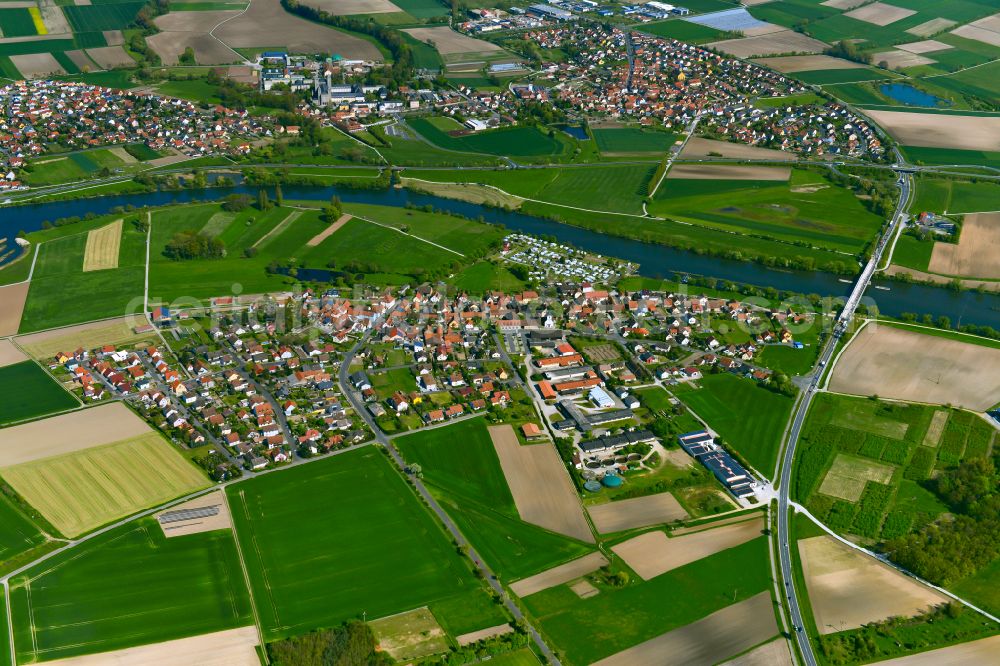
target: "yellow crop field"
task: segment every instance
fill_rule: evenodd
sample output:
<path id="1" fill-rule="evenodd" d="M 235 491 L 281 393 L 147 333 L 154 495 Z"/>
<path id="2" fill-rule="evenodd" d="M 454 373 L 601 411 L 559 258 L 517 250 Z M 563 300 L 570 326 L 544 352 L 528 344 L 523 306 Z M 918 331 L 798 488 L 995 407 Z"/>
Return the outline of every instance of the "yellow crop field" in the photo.
<path id="1" fill-rule="evenodd" d="M 117 519 L 210 485 L 208 479 L 157 433 L 151 432 L 140 436 L 57 456 L 24 463 L 0 470 L 0 476 L 64 535 L 74 537 Z"/>
<path id="2" fill-rule="evenodd" d="M 34 26 L 38 35 L 45 35 L 49 33 L 43 21 L 39 7 L 30 7 L 28 10 L 34 24 Z"/>
<path id="3" fill-rule="evenodd" d="M 111 269 L 118 267 L 119 252 L 123 221 L 120 219 L 108 225 L 88 232 L 83 265 L 83 272 Z"/>

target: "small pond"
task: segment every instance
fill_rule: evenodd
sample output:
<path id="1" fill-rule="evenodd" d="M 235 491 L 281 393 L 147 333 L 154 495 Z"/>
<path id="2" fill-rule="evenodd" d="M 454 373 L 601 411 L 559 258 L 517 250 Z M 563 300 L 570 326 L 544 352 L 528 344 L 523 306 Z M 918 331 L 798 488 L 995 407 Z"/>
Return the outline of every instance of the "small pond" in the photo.
<path id="1" fill-rule="evenodd" d="M 900 103 L 911 106 L 930 107 L 950 106 L 951 102 L 931 94 L 918 89 L 908 84 L 893 83 L 880 85 L 880 92 L 884 95 Z"/>

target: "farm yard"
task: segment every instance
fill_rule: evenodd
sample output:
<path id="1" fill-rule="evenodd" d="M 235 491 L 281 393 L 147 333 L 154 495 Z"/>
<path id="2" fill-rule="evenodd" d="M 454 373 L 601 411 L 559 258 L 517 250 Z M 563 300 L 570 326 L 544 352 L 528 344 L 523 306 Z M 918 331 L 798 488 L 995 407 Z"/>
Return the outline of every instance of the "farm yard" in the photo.
<path id="1" fill-rule="evenodd" d="M 46 371 L 33 361 L 26 360 L 17 363 L 0 367 L 0 425 L 5 425 L 79 407 L 77 399 L 54 380 Z"/>
<path id="2" fill-rule="evenodd" d="M 936 404 L 951 404 L 978 411 L 989 409 L 1000 400 L 1000 389 L 993 380 L 1000 368 L 1000 350 L 975 344 L 972 338 L 969 343 L 884 325 L 869 324 L 857 334 L 837 361 L 830 378 L 830 389 L 837 392 L 864 396 L 877 395 L 889 398 Z"/>
<path id="3" fill-rule="evenodd" d="M 273 640 L 340 623 L 365 611 L 370 618 L 383 617 L 426 605 L 444 630 L 452 636 L 500 624 L 507 619 L 472 573 L 470 565 L 462 559 L 382 453 L 371 446 L 279 474 L 261 477 L 227 488 L 235 529 L 240 542 L 265 640 Z M 312 562 L 311 576 L 301 576 L 302 561 Z M 302 505 L 323 506 L 324 511 L 302 512 Z"/>
<path id="4" fill-rule="evenodd" d="M 112 530 L 35 566 L 11 580 L 11 610 L 14 620 L 14 644 L 20 664 L 98 653 L 252 625 L 251 607 L 232 534 L 227 531 L 210 532 L 167 540 L 153 518 L 144 518 Z"/>

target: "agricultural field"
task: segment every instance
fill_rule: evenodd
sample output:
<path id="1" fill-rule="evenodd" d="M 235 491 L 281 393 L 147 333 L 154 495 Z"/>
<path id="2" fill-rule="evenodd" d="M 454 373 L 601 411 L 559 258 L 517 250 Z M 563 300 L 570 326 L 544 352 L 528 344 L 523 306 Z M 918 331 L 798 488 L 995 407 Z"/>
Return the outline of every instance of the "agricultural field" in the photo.
<path id="1" fill-rule="evenodd" d="M 465 535 L 496 572 L 502 581 L 510 581 L 529 576 L 585 554 L 591 549 L 585 545 L 524 521 L 520 517 L 484 419 L 474 419 L 446 427 L 412 434 L 395 441 L 406 462 L 419 464 L 423 468 L 424 479 Z"/>
<path id="2" fill-rule="evenodd" d="M 724 31 L 678 19 L 646 23 L 637 27 L 638 30 L 661 37 L 666 37 L 693 44 L 701 44 L 722 39 L 727 35 Z"/>
<path id="3" fill-rule="evenodd" d="M 33 361 L 27 360 L 0 368 L 0 425 L 5 425 L 79 407 L 79 403 L 76 398 L 53 379 L 46 371 Z"/>
<path id="4" fill-rule="evenodd" d="M 0 30 L 4 37 L 16 37 L 33 36 L 39 34 L 36 28 L 35 22 L 28 8 L 19 7 L 17 8 L 8 8 L 0 9 Z"/>
<path id="5" fill-rule="evenodd" d="M 852 253 L 860 251 L 875 235 L 882 224 L 881 218 L 868 210 L 852 192 L 835 185 L 819 173 L 793 168 L 790 181 L 785 183 L 768 180 L 701 180 L 667 181 L 661 186 L 649 207 L 650 213 L 707 227 L 743 233 L 749 232 L 767 237 Z"/>
<path id="6" fill-rule="evenodd" d="M 60 184 L 92 178 L 103 169 L 114 170 L 121 169 L 137 161 L 127 153 L 122 155 L 121 148 L 99 148 L 91 150 L 76 152 L 65 155 L 47 156 L 31 161 L 26 176 L 26 182 L 35 187 Z"/>
<path id="7" fill-rule="evenodd" d="M 490 291 L 501 291 L 509 293 L 517 292 L 523 289 L 524 283 L 510 272 L 505 266 L 485 261 L 481 261 L 461 271 L 452 278 L 451 283 L 457 290 L 480 296 Z"/>
<path id="8" fill-rule="evenodd" d="M 47 537 L 33 521 L 19 508 L 10 500 L 5 497 L 0 497 L 0 555 L 0 571 L 9 571 L 47 550 L 52 547 Z"/>
<path id="9" fill-rule="evenodd" d="M 249 597 L 231 531 L 223 530 L 167 539 L 154 519 L 143 517 L 57 555 L 11 580 L 11 610 L 14 622 L 14 642 L 19 664 L 97 653 L 251 625 L 253 621 Z"/>
<path id="10" fill-rule="evenodd" d="M 624 155 L 650 153 L 663 154 L 680 138 L 677 134 L 660 130 L 651 130 L 634 127 L 604 127 L 598 126 L 591 129 L 598 148 L 603 155 Z"/>
<path id="11" fill-rule="evenodd" d="M 794 401 L 789 397 L 757 386 L 755 382 L 724 373 L 715 375 L 709 375 L 698 381 L 699 388 L 695 389 L 689 386 L 679 387 L 675 391 L 678 398 L 711 426 L 723 439 L 727 447 L 765 476 L 770 477 L 775 467 L 780 441 Z"/>
<path id="12" fill-rule="evenodd" d="M 995 436 L 990 425 L 970 412 L 828 394 L 822 394 L 813 404 L 802 436 L 804 445 L 799 451 L 793 483 L 793 494 L 818 518 L 834 529 L 868 539 L 888 539 L 904 535 L 948 512 L 948 507 L 924 486 L 936 468 L 952 467 L 964 461 L 986 456 Z"/>
<path id="13" fill-rule="evenodd" d="M 47 240 L 41 244 L 20 327 L 22 333 L 136 312 L 141 306 L 145 257 L 145 234 L 134 225 L 137 215 L 128 218 L 123 226 L 115 269 L 85 271 L 89 233 L 75 225 L 61 228 L 55 231 L 71 234 Z M 112 216 L 86 223 L 95 228 L 112 222 L 121 216 Z M 66 307 L 66 303 L 81 303 L 82 307 Z"/>
<path id="14" fill-rule="evenodd" d="M 426 605 L 446 632 L 456 635 L 500 624 L 507 619 L 474 576 L 469 563 L 458 556 L 448 539 L 381 451 L 371 446 L 280 473 L 227 487 L 235 528 L 241 546 L 265 640 L 273 640 L 332 625 L 365 612 L 369 618 L 383 617 Z M 323 506 L 323 511 L 302 511 L 303 506 Z M 302 562 L 310 562 L 310 576 L 303 575 Z"/>
<path id="15" fill-rule="evenodd" d="M 534 158 L 549 158 L 563 156 L 570 152 L 574 142 L 570 137 L 557 134 L 551 136 L 532 126 L 526 126 L 469 133 L 454 137 L 448 132 L 464 130 L 454 120 L 441 118 L 415 118 L 408 121 L 408 125 L 429 141 L 441 148 L 451 151 Z"/>
<path id="16" fill-rule="evenodd" d="M 942 115 L 931 113 L 922 113 L 898 111 L 870 110 L 865 112 L 904 147 L 919 147 L 943 149 L 954 151 L 982 151 L 993 152 L 1000 151 L 1000 117 L 950 114 L 946 116 L 948 122 L 942 122 Z"/>
<path id="17" fill-rule="evenodd" d="M 201 471 L 189 462 L 157 433 L 151 432 L 144 435 L 65 453 L 61 455 L 14 464 L 7 463 L 0 471 L 0 476 L 62 533 L 68 536 L 75 536 L 140 510 L 206 487 L 209 482 Z"/>
<path id="18" fill-rule="evenodd" d="M 617 588 L 603 583 L 597 574 L 586 579 L 599 590 L 598 594 L 581 599 L 568 585 L 560 585 L 525 597 L 522 602 L 536 619 L 543 632 L 564 650 L 564 663 L 582 666 L 613 655 L 703 618 L 725 607 L 750 598 L 770 588 L 766 538 L 758 538 L 680 567 L 645 582 L 633 574 L 629 583 Z M 728 658 L 729 654 L 710 661 Z M 757 643 L 770 637 L 762 636 Z"/>
<path id="19" fill-rule="evenodd" d="M 961 234 L 957 243 L 935 243 L 927 270 L 938 274 L 971 278 L 1000 279 L 1000 265 L 997 261 L 997 252 L 1000 248 L 1000 213 L 976 213 L 964 215 Z"/>
<path id="20" fill-rule="evenodd" d="M 962 214 L 1000 210 L 1000 184 L 987 181 L 970 181 L 925 177 L 916 180 L 916 195 L 910 208 L 911 214 L 918 214 L 925 211 L 943 214 Z"/>

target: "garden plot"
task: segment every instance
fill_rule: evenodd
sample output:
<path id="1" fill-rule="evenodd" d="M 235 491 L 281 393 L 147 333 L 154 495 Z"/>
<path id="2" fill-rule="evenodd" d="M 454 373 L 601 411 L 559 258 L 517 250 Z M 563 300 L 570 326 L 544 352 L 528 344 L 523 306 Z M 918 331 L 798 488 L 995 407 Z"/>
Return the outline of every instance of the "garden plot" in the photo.
<path id="1" fill-rule="evenodd" d="M 161 32 L 147 37 L 147 43 L 158 54 L 165 64 L 176 64 L 181 54 L 189 47 L 193 49 L 197 64 L 226 64 L 238 60 L 239 56 L 209 33 L 213 28 L 241 14 L 237 11 L 182 11 L 168 13 L 155 18 L 154 23 Z"/>
<path id="2" fill-rule="evenodd" d="M 897 48 L 901 50 L 916 54 L 930 53 L 955 48 L 952 46 L 932 39 L 899 45 Z"/>
<path id="3" fill-rule="evenodd" d="M 554 447 L 546 443 L 521 446 L 511 425 L 489 427 L 489 432 L 520 517 L 525 521 L 568 536 L 590 543 L 595 541 L 572 482 Z"/>
<path id="4" fill-rule="evenodd" d="M 913 146 L 982 151 L 1000 151 L 1000 117 L 991 117 L 952 115 L 943 116 L 938 114 L 896 111 L 868 110 L 864 112 L 890 133 L 894 139 L 907 146 Z"/>
<path id="5" fill-rule="evenodd" d="M 1000 279 L 1000 213 L 976 213 L 965 216 L 958 244 L 937 242 L 934 245 L 928 267 L 929 271 L 948 276 L 957 276 L 990 279 Z"/>
<path id="6" fill-rule="evenodd" d="M 963 666 L 971 664 L 986 664 L 995 660 L 1000 651 L 1000 635 L 938 649 L 918 653 L 878 662 L 880 666 Z"/>
<path id="7" fill-rule="evenodd" d="M 616 545 L 611 549 L 618 555 L 644 580 L 649 580 L 664 573 L 722 551 L 745 543 L 760 536 L 764 526 L 762 518 L 758 518 L 744 522 L 728 525 L 683 536 L 670 538 L 662 531 L 649 532 Z"/>
<path id="8" fill-rule="evenodd" d="M 819 489 L 820 493 L 852 502 L 857 502 L 861 497 L 867 482 L 871 481 L 885 485 L 890 483 L 894 469 L 891 465 L 880 464 L 870 460 L 854 457 L 843 453 L 839 453 L 825 476 Z"/>
<path id="9" fill-rule="evenodd" d="M 689 515 L 670 492 L 663 492 L 658 494 L 607 503 L 588 507 L 587 510 L 594 525 L 599 533 L 610 533 L 686 519 Z"/>
<path id="10" fill-rule="evenodd" d="M 758 147 L 745 144 L 711 139 L 700 137 L 692 137 L 685 146 L 680 156 L 685 159 L 695 159 L 716 156 L 735 159 L 755 159 L 779 161 L 794 161 L 798 159 L 796 154 L 779 150 Z"/>
<path id="11" fill-rule="evenodd" d="M 739 58 L 745 58 L 792 53 L 808 54 L 819 53 L 828 47 L 826 43 L 791 30 L 782 30 L 760 35 L 714 42 L 705 45 Z"/>
<path id="12" fill-rule="evenodd" d="M 563 584 L 591 573 L 608 564 L 608 560 L 600 552 L 595 552 L 515 582 L 511 586 L 511 591 L 521 598 Z"/>
<path id="13" fill-rule="evenodd" d="M 215 36 L 232 48 L 248 48 L 279 45 L 294 53 L 335 53 L 346 59 L 355 59 L 382 62 L 381 53 L 372 43 L 338 30 L 300 18 L 284 10 L 279 0 L 254 0 L 244 13 L 220 26 L 214 32 Z"/>
<path id="14" fill-rule="evenodd" d="M 306 0 L 303 4 L 326 12 L 331 15 L 347 15 L 391 13 L 403 12 L 403 10 L 388 0 Z"/>
<path id="15" fill-rule="evenodd" d="M 15 66 L 25 78 L 43 78 L 51 75 L 60 74 L 67 74 L 63 68 L 51 53 L 35 53 L 31 54 L 13 55 L 9 56 Z"/>
<path id="16" fill-rule="evenodd" d="M 866 396 L 876 394 L 880 396 L 902 400 L 935 404 L 950 404 L 976 411 L 986 411 L 1000 400 L 1000 350 L 965 342 L 883 326 L 874 327 L 869 324 L 853 339 L 836 364 L 830 382 L 831 391 Z"/>
<path id="17" fill-rule="evenodd" d="M 666 633 L 628 649 L 596 662 L 594 666 L 632 666 L 636 664 L 712 664 L 729 658 L 765 641 L 778 633 L 770 592 L 762 592 L 739 603 L 729 606 L 693 623 Z"/>
<path id="18" fill-rule="evenodd" d="M 929 608 L 948 601 L 945 596 L 915 581 L 873 558 L 863 554 L 829 536 L 824 535 L 809 538 L 798 542 L 803 572 L 817 630 L 823 635 L 853 629 L 894 616 L 909 617 L 926 612 Z"/>
<path id="19" fill-rule="evenodd" d="M 697 164 L 682 164 L 672 167 L 667 175 L 667 179 L 733 180 L 764 181 L 788 181 L 791 176 L 791 167 L 785 167 Z"/>
<path id="20" fill-rule="evenodd" d="M 7 336 L 16 334 L 19 328 L 30 285 L 27 281 L 19 284 L 8 285 L 0 287 L 0 336 Z M 29 261 L 31 257 L 26 257 L 21 261 Z"/>
<path id="21" fill-rule="evenodd" d="M 417 609 L 374 620 L 369 623 L 381 649 L 398 661 L 409 661 L 448 651 L 449 646 L 446 634 L 430 610 L 426 606 Z"/>
<path id="22" fill-rule="evenodd" d="M 123 219 L 119 219 L 114 222 L 101 228 L 90 230 L 87 237 L 83 266 L 83 272 L 112 269 L 117 268 L 118 264 Z"/>
<path id="23" fill-rule="evenodd" d="M 757 62 L 783 73 L 791 73 L 811 71 L 854 69 L 863 69 L 867 66 L 863 64 L 826 55 L 806 55 L 804 56 L 788 56 L 765 58 L 759 58 Z"/>
<path id="24" fill-rule="evenodd" d="M 940 33 L 957 24 L 957 22 L 946 18 L 935 18 L 906 30 L 907 33 L 920 37 L 929 37 Z"/>
<path id="25" fill-rule="evenodd" d="M 256 626 L 249 626 L 206 634 L 97 654 L 74 657 L 45 662 L 51 666 L 141 666 L 184 666 L 195 663 L 201 666 L 259 666 L 260 662 L 256 649 L 259 643 Z"/>
<path id="26" fill-rule="evenodd" d="M 86 54 L 103 68 L 107 69 L 111 69 L 127 67 L 135 67 L 136 61 L 128 55 L 122 46 L 117 45 L 97 48 L 87 49 Z"/>
<path id="27" fill-rule="evenodd" d="M 876 2 L 848 11 L 843 15 L 878 26 L 886 26 L 913 15 L 916 11 L 880 2 Z"/>

